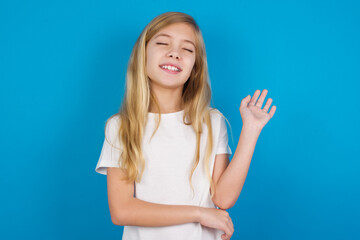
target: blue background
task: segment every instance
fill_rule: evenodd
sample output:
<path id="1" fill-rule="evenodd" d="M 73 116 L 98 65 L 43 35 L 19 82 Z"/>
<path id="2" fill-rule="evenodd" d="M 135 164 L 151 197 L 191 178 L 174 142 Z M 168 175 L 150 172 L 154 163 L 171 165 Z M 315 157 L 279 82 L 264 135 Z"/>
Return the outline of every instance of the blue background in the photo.
<path id="1" fill-rule="evenodd" d="M 106 177 L 94 171 L 103 144 L 105 120 L 118 111 L 124 91 L 126 66 L 132 48 L 140 32 L 152 18 L 166 11 L 180 11 L 192 15 L 199 24 L 204 36 L 207 51 L 214 105 L 230 120 L 229 138 L 231 150 L 235 151 L 242 125 L 239 109 L 241 99 L 259 89 L 267 89 L 277 108 L 275 115 L 264 128 L 258 140 L 244 187 L 236 204 L 229 212 L 235 226 L 234 239 L 359 239 L 360 192 L 359 161 L 359 107 L 358 98 L 360 74 L 360 13 L 360 1 L 318 1 L 183 1 L 179 2 L 149 1 L 0 1 L 0 41 L 1 159 L 0 178 L 2 191 L 0 239 L 121 239 L 123 227 L 112 225 L 107 200 Z"/>

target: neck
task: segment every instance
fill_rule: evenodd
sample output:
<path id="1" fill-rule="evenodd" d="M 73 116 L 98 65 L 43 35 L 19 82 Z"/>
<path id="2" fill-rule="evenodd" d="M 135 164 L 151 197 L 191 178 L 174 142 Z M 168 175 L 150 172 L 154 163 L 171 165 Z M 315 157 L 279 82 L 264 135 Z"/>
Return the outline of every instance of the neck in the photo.
<path id="1" fill-rule="evenodd" d="M 183 110 L 182 101 L 182 88 L 170 89 L 158 89 L 155 87 L 156 88 L 152 88 L 152 90 L 155 96 L 160 108 L 160 113 L 168 113 L 177 112 Z M 157 112 L 156 107 L 151 104 L 150 107 L 150 112 Z"/>

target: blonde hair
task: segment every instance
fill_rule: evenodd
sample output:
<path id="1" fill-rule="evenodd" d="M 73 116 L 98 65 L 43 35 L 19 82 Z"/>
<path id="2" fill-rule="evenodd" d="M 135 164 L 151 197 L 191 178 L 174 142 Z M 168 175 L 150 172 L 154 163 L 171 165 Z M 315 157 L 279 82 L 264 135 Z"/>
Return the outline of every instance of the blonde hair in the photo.
<path id="1" fill-rule="evenodd" d="M 120 118 L 120 125 L 118 135 L 122 145 L 121 160 L 121 168 L 125 169 L 127 181 L 133 181 L 140 182 L 144 171 L 145 161 L 141 147 L 144 130 L 148 117 L 148 113 L 150 105 L 156 107 L 158 113 L 157 124 L 153 136 L 159 127 L 161 117 L 158 103 L 150 87 L 148 76 L 146 74 L 146 46 L 150 39 L 161 29 L 172 24 L 181 22 L 189 24 L 193 27 L 196 41 L 195 62 L 191 73 L 183 88 L 182 97 L 182 106 L 184 107 L 183 118 L 183 123 L 192 126 L 196 134 L 196 149 L 194 158 L 194 162 L 189 179 L 191 188 L 194 194 L 194 189 L 192 183 L 192 176 L 199 162 L 200 154 L 200 137 L 203 131 L 202 125 L 205 121 L 208 131 L 208 138 L 205 155 L 205 171 L 210 182 L 211 198 L 214 196 L 214 185 L 211 177 L 209 165 L 211 153 L 214 147 L 210 112 L 216 109 L 210 107 L 211 95 L 211 91 L 205 47 L 204 41 L 199 27 L 193 18 L 189 15 L 179 12 L 166 12 L 154 18 L 143 30 L 137 40 L 132 51 L 128 64 L 126 79 L 126 88 L 120 111 L 109 118 L 106 123 L 113 117 L 118 114 Z M 222 115 L 219 111 L 215 111 Z"/>

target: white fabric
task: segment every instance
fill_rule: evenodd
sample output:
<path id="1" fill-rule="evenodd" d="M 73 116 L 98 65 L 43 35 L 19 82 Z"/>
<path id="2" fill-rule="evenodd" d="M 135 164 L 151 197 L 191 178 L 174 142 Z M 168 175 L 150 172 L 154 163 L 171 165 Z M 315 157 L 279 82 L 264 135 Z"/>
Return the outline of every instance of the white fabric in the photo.
<path id="1" fill-rule="evenodd" d="M 204 124 L 200 147 L 201 151 L 200 156 L 200 161 L 192 177 L 192 182 L 194 189 L 194 198 L 192 198 L 192 191 L 188 180 L 192 165 L 195 152 L 196 142 L 196 136 L 194 131 L 191 126 L 183 124 L 182 120 L 183 110 L 178 112 L 162 114 L 159 128 L 151 140 L 150 138 L 156 126 L 156 113 L 150 113 L 144 133 L 144 137 L 142 142 L 143 152 L 145 159 L 145 170 L 140 183 L 135 183 L 135 197 L 142 200 L 154 203 L 177 205 L 191 205 L 212 208 L 216 207 L 210 197 L 210 187 L 204 167 L 203 157 L 205 153 L 206 142 L 207 138 L 207 127 L 205 123 Z M 124 226 L 123 236 L 122 240 L 169 240 L 221 240 L 221 236 L 224 232 L 220 230 L 203 226 L 199 223 L 186 223 L 186 224 L 158 227 Z M 116 148 L 112 147 L 105 139 L 103 145 L 101 153 L 95 171 L 105 175 L 107 174 L 107 167 L 120 167 L 118 161 L 122 148 L 117 137 L 117 132 L 120 122 L 119 116 L 115 115 L 109 122 L 106 128 L 105 135 Z M 210 173 L 212 177 L 215 155 L 225 153 L 232 154 L 231 150 L 228 144 L 228 137 L 227 130 L 224 118 L 219 114 L 217 109 L 211 113 L 214 146 L 210 162 Z"/>

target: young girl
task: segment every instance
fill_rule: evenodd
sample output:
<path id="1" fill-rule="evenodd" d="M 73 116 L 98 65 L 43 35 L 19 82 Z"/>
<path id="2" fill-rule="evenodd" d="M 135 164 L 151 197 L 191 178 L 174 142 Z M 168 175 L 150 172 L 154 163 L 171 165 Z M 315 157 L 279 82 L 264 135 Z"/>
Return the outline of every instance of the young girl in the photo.
<path id="1" fill-rule="evenodd" d="M 229 146 L 225 118 L 219 110 L 210 107 L 211 91 L 208 73 L 205 47 L 201 31 L 193 18 L 186 14 L 178 12 L 168 12 L 155 17 L 144 29 L 135 44 L 128 65 L 125 94 L 120 111 L 109 118 L 105 126 L 105 138 L 100 157 L 95 170 L 99 173 L 107 175 L 108 198 L 111 217 L 113 224 L 124 226 L 123 239 L 128 240 L 169 240 L 230 239 L 234 231 L 232 220 L 226 210 L 234 205 L 240 193 L 245 180 L 258 136 L 265 125 L 275 112 L 275 106 L 267 113 L 271 103 L 269 98 L 262 110 L 261 106 L 268 91 L 264 90 L 259 99 L 260 91 L 256 90 L 253 97 L 248 96 L 241 101 L 240 112 L 243 122 L 243 127 L 237 148 L 230 164 L 229 157 L 232 153 Z"/>

